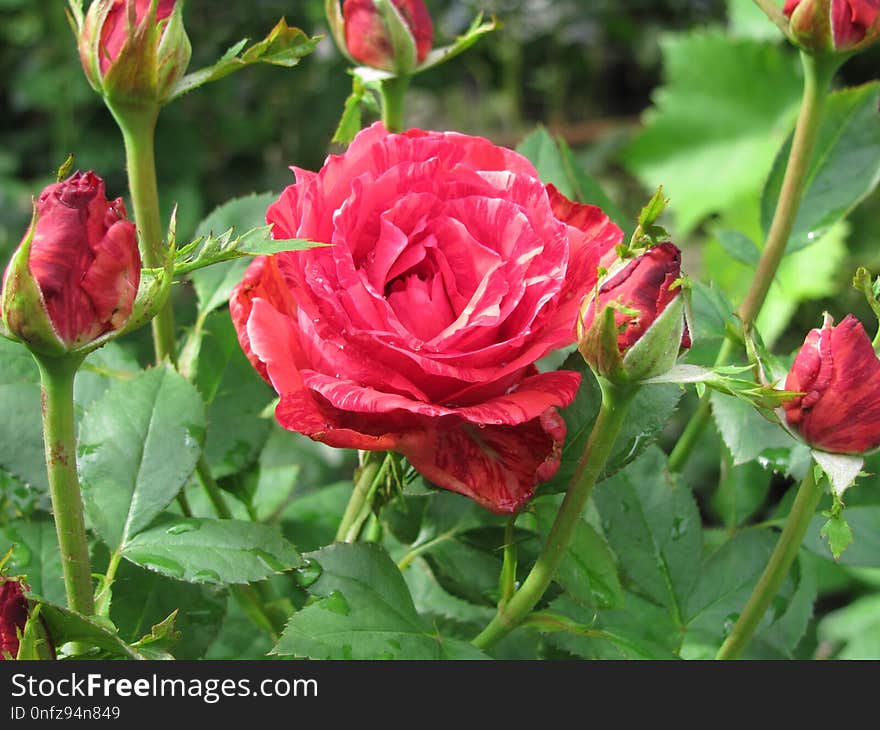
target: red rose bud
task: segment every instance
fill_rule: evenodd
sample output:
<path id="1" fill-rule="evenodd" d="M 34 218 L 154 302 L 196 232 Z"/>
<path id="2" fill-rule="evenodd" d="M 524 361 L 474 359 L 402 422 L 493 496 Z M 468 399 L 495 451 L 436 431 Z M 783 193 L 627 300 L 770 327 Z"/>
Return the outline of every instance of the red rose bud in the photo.
<path id="1" fill-rule="evenodd" d="M 21 582 L 0 576 L 0 661 L 9 658 L 15 659 L 19 650 L 19 636 L 24 630 L 28 617 L 28 602 L 24 595 Z"/>
<path id="2" fill-rule="evenodd" d="M 880 362 L 862 325 L 854 316 L 849 315 L 838 325 L 833 327 L 833 320 L 827 316 L 822 328 L 811 330 L 796 357 L 785 383 L 785 390 L 804 394 L 783 403 L 787 422 L 808 444 L 817 449 L 834 453 L 860 453 L 880 446 Z"/>
<path id="3" fill-rule="evenodd" d="M 782 11 L 790 20 L 790 30 L 795 40 L 803 47 L 814 52 L 851 52 L 860 50 L 877 40 L 880 35 L 880 0 L 787 0 Z"/>
<path id="4" fill-rule="evenodd" d="M 130 316 L 139 285 L 140 265 L 135 226 L 127 220 L 122 198 L 107 201 L 104 181 L 92 172 L 77 172 L 66 181 L 48 186 L 36 201 L 33 221 L 3 275 L 2 318 L 8 332 L 34 350 L 48 354 L 60 354 L 89 345 L 106 333 L 120 329 Z"/>
<path id="5" fill-rule="evenodd" d="M 587 362 L 600 375 L 617 380 L 637 381 L 663 374 L 673 367 L 682 349 L 689 348 L 691 343 L 685 319 L 685 304 L 680 283 L 681 275 L 681 255 L 677 246 L 667 242 L 658 245 L 624 264 L 622 269 L 607 275 L 592 298 L 585 305 L 580 327 L 579 350 Z"/>
<path id="6" fill-rule="evenodd" d="M 182 20 L 182 3 L 174 0 L 94 0 L 90 6 L 80 31 L 79 52 L 87 78 L 95 90 L 113 100 L 123 101 L 130 100 L 142 104 L 146 101 L 164 102 L 185 72 L 190 60 L 191 48 Z"/>
<path id="7" fill-rule="evenodd" d="M 423 0 L 345 0 L 342 13 L 344 28 L 345 51 L 357 62 L 374 68 L 401 73 L 409 73 L 428 56 L 433 44 L 433 23 Z"/>

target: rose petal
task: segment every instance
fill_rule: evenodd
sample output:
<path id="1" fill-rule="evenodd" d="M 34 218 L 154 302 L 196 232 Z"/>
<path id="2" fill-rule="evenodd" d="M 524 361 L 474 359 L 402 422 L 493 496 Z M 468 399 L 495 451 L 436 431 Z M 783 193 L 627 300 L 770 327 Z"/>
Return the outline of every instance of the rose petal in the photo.
<path id="1" fill-rule="evenodd" d="M 435 420 L 427 422 L 425 431 L 405 434 L 398 447 L 421 474 L 438 486 L 466 495 L 491 511 L 501 514 L 511 514 L 521 509 L 533 495 L 536 484 L 549 478 L 558 470 L 561 450 L 565 437 L 565 421 L 552 408 L 539 417 L 518 426 L 490 426 L 483 428 L 467 424 L 456 428 L 445 428 Z"/>

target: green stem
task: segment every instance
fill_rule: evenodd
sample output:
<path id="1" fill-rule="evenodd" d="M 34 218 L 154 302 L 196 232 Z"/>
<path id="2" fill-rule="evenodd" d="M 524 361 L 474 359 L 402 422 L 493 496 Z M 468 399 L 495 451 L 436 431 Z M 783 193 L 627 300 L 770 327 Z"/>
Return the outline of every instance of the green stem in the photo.
<path id="1" fill-rule="evenodd" d="M 35 356 L 40 370 L 42 387 L 42 408 L 45 454 L 52 507 L 61 556 L 61 562 L 68 606 L 72 610 L 87 615 L 94 615 L 94 602 L 89 550 L 84 521 L 83 506 L 77 472 L 74 421 L 74 408 L 73 391 L 75 375 L 81 360 L 77 359 Z"/>
<path id="2" fill-rule="evenodd" d="M 515 593 L 516 585 L 516 577 L 518 557 L 516 545 L 514 541 L 516 519 L 518 515 L 514 515 L 508 520 L 505 530 L 503 560 L 500 582 L 500 598 L 498 606 L 500 610 L 507 604 Z"/>
<path id="3" fill-rule="evenodd" d="M 95 600 L 95 615 L 105 617 L 109 617 L 109 612 L 112 599 L 112 587 L 115 580 L 115 576 L 122 558 L 121 552 L 118 548 L 112 554 L 98 594 Z"/>
<path id="4" fill-rule="evenodd" d="M 505 605 L 500 607 L 494 618 L 472 642 L 479 648 L 486 649 L 491 647 L 523 621 L 542 597 L 553 578 L 565 554 L 572 535 L 589 497 L 612 451 L 613 446 L 625 420 L 629 405 L 638 388 L 617 386 L 600 378 L 603 395 L 602 404 L 588 441 L 543 549 L 532 569 L 520 588 Z"/>
<path id="5" fill-rule="evenodd" d="M 351 542 L 356 541 L 362 526 L 370 514 L 371 503 L 380 483 L 387 473 L 391 460 L 391 454 L 386 452 L 381 462 L 376 459 L 373 452 L 365 452 L 364 460 L 354 486 L 352 493 L 336 535 L 335 542 Z"/>
<path id="6" fill-rule="evenodd" d="M 801 57 L 804 70 L 804 87 L 801 105 L 779 198 L 763 250 L 748 290 L 737 312 L 745 331 L 749 330 L 756 320 L 764 304 L 786 250 L 802 199 L 828 93 L 834 75 L 840 63 L 839 59 L 827 56 L 817 58 L 802 52 Z M 710 417 L 709 392 L 702 397 L 698 407 L 670 455 L 669 470 L 676 472 L 684 468 Z M 734 350 L 734 344 L 728 335 L 721 348 L 714 364 L 718 366 L 727 364 Z"/>
<path id="7" fill-rule="evenodd" d="M 404 115 L 405 97 L 410 81 L 410 76 L 398 76 L 393 78 L 382 80 L 381 85 L 381 100 L 382 120 L 388 132 L 402 132 L 405 128 L 405 119 Z"/>
<path id="8" fill-rule="evenodd" d="M 233 515 L 222 493 L 222 491 L 211 473 L 210 467 L 202 455 L 197 462 L 196 471 L 197 476 L 214 508 L 215 511 L 219 518 L 224 519 L 232 519 Z"/>
<path id="9" fill-rule="evenodd" d="M 125 149 L 129 185 L 134 217 L 137 226 L 143 263 L 146 268 L 162 268 L 165 264 L 165 244 L 160 212 L 155 164 L 154 144 L 155 130 L 159 109 L 155 106 L 133 106 L 111 105 L 108 101 L 108 106 L 122 133 Z M 174 315 L 170 299 L 151 322 L 157 361 L 167 359 L 176 364 L 176 345 Z"/>
<path id="10" fill-rule="evenodd" d="M 794 561 L 797 556 L 808 526 L 814 514 L 823 490 L 815 478 L 812 462 L 799 488 L 797 495 L 770 560 L 766 567 L 733 629 L 722 645 L 715 659 L 736 659 L 746 647 L 770 604 L 778 592 Z"/>

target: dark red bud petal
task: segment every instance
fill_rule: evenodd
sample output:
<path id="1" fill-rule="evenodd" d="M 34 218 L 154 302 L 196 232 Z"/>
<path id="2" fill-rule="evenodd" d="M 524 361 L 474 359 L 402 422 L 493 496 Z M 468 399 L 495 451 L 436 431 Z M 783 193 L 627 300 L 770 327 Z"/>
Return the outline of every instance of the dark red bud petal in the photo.
<path id="1" fill-rule="evenodd" d="M 23 631 L 28 618 L 28 603 L 22 589 L 22 584 L 16 580 L 0 576 L 0 660 L 6 659 L 7 655 L 13 658 L 17 656 L 19 648 L 19 634 Z"/>
<path id="2" fill-rule="evenodd" d="M 785 383 L 786 390 L 804 393 L 783 404 L 787 422 L 813 448 L 836 453 L 860 453 L 880 446 L 880 362 L 862 325 L 853 315 L 849 315 L 835 327 L 829 317 L 822 328 L 811 330 L 796 357 Z"/>

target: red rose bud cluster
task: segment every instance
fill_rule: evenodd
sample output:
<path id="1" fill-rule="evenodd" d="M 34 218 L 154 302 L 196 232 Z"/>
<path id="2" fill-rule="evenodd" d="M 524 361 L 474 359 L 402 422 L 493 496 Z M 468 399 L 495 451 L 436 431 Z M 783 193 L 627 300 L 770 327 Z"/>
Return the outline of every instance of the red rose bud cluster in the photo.
<path id="1" fill-rule="evenodd" d="M 685 304 L 681 281 L 681 253 L 673 243 L 665 242 L 653 247 L 609 273 L 585 304 L 580 325 L 579 351 L 596 373 L 614 381 L 638 381 L 657 376 L 669 371 L 674 365 L 682 350 L 689 348 L 691 343 L 685 316 Z"/>
<path id="2" fill-rule="evenodd" d="M 377 69 L 399 73 L 409 73 L 427 58 L 433 43 L 433 22 L 423 0 L 345 0 L 342 11 L 344 31 L 345 51 L 356 62 Z"/>
<path id="3" fill-rule="evenodd" d="M 0 576 L 0 661 L 9 658 L 15 659 L 19 650 L 19 636 L 24 630 L 28 617 L 28 603 L 19 581 Z"/>
<path id="4" fill-rule="evenodd" d="M 2 320 L 9 333 L 35 351 L 55 355 L 88 347 L 105 334 L 120 329 L 130 316 L 140 281 L 140 261 L 134 224 L 128 221 L 122 199 L 107 201 L 104 181 L 93 172 L 77 172 L 65 181 L 47 187 L 36 202 L 33 221 L 4 273 L 2 295 Z"/>
<path id="5" fill-rule="evenodd" d="M 535 361 L 575 340 L 575 326 L 583 294 L 596 286 L 598 264 L 621 242 L 622 233 L 598 207 L 574 203 L 541 182 L 534 166 L 523 156 L 478 137 L 415 129 L 391 135 L 378 123 L 362 131 L 343 155 L 329 157 L 319 173 L 295 169 L 296 180 L 266 212 L 276 238 L 301 238 L 334 244 L 255 259 L 230 298 L 230 313 L 249 361 L 281 396 L 275 414 L 280 424 L 331 446 L 400 452 L 432 484 L 466 495 L 499 514 L 519 511 L 531 497 L 536 485 L 558 471 L 566 427 L 557 409 L 574 401 L 581 377 L 574 371 L 538 372 Z"/>
<path id="6" fill-rule="evenodd" d="M 831 52 L 847 53 L 859 51 L 877 40 L 880 35 L 880 0 L 786 0 L 783 12 L 790 20 L 790 30 L 795 40 L 806 49 L 816 53 Z"/>
<path id="7" fill-rule="evenodd" d="M 129 101 L 141 104 L 152 101 L 161 104 L 168 99 L 175 85 L 185 73 L 191 54 L 191 46 L 183 25 L 182 4 L 173 0 L 93 0 L 80 30 L 78 45 L 81 61 L 87 77 L 92 87 L 111 101 Z"/>
<path id="8" fill-rule="evenodd" d="M 880 362 L 862 325 L 854 316 L 849 315 L 836 327 L 828 316 L 821 329 L 811 329 L 796 357 L 785 383 L 785 390 L 804 393 L 783 404 L 787 422 L 811 447 L 827 452 L 857 454 L 880 447 Z"/>

